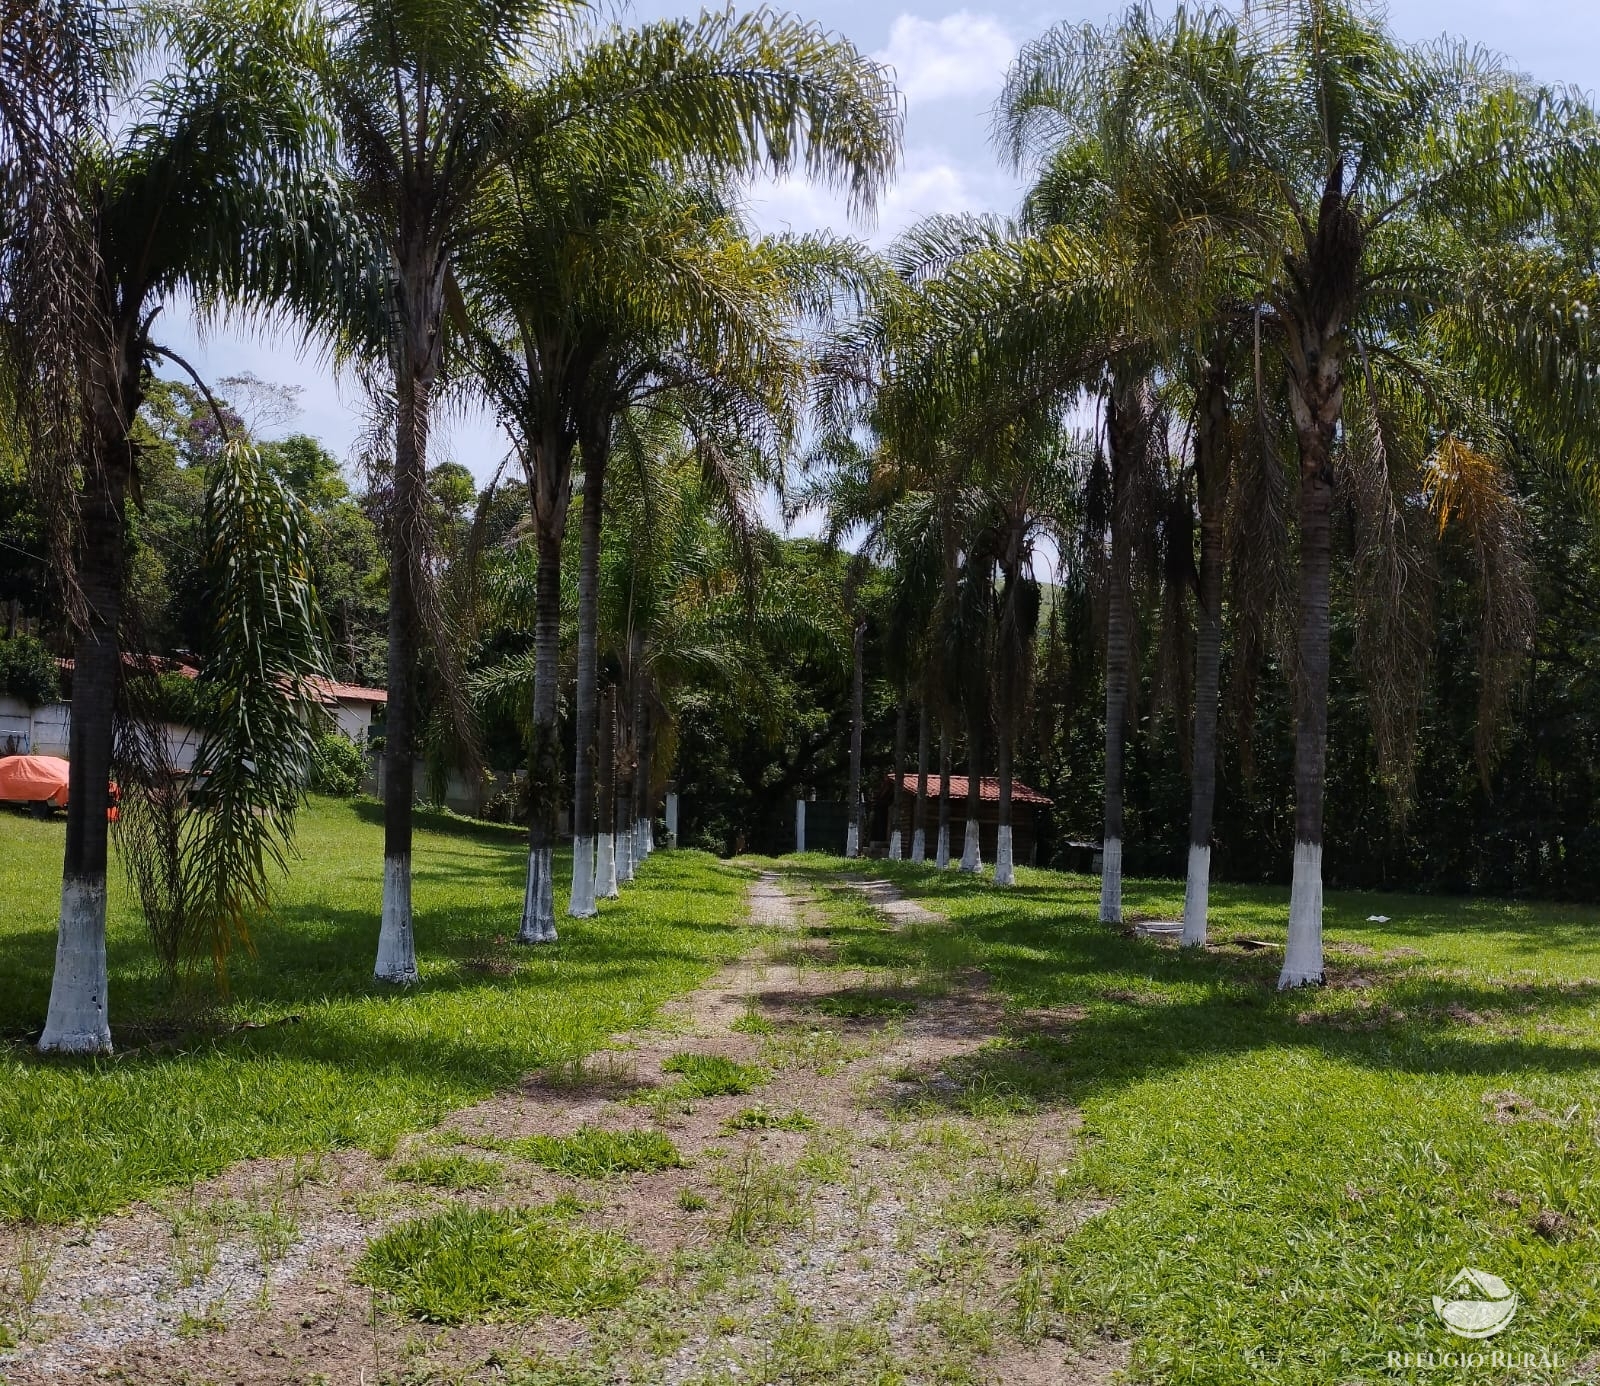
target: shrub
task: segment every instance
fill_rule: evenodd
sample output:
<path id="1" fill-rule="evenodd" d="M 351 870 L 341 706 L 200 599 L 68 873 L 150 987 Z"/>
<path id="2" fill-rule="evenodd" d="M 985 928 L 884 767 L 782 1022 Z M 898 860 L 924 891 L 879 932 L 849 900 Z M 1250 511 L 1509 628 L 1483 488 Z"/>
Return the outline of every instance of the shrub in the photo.
<path id="1" fill-rule="evenodd" d="M 0 640 L 0 694 L 16 698 L 33 707 L 58 701 L 60 697 L 60 668 L 55 657 L 41 641 L 32 636 L 21 635 Z"/>
<path id="2" fill-rule="evenodd" d="M 191 679 L 178 672 L 168 672 L 140 682 L 147 712 L 161 721 L 193 728 L 205 728 L 211 720 L 212 701 L 196 679 Z"/>
<path id="3" fill-rule="evenodd" d="M 313 791 L 337 797 L 349 798 L 359 793 L 365 774 L 365 758 L 360 747 L 342 733 L 330 732 L 319 737 L 313 747 L 310 772 L 310 787 Z"/>

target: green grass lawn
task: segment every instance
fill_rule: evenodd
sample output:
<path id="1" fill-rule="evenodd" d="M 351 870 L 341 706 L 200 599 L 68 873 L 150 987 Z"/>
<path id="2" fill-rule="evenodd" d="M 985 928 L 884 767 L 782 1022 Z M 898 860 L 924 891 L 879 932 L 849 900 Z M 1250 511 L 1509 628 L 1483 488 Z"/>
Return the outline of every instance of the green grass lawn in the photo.
<path id="1" fill-rule="evenodd" d="M 832 939 L 844 961 L 932 974 L 979 967 L 1016 1008 L 1055 1008 L 1050 1016 L 1018 1016 L 1014 1036 L 955 1069 L 950 1104 L 973 1113 L 1061 1104 L 1083 1112 L 1083 1154 L 1060 1177 L 1064 1195 L 1110 1201 L 1062 1245 L 1045 1248 L 1049 1297 L 1057 1310 L 1080 1325 L 1134 1334 L 1136 1378 L 1161 1382 L 1541 1381 L 1596 1380 L 1596 1365 L 1577 1369 L 1600 1341 L 1600 912 L 1590 909 L 1391 895 L 1329 895 L 1326 912 L 1332 987 L 1280 995 L 1273 989 L 1281 952 L 1230 947 L 1196 957 L 1097 924 L 1098 881 L 1026 870 L 1012 893 L 925 868 L 873 863 L 954 923 L 884 934 L 857 896 L 831 896 Z M 1430 1299 L 1464 1265 L 1498 1274 L 1523 1297 L 1512 1327 L 1484 1344 L 1451 1337 L 1435 1319 Z M 1286 891 L 1214 887 L 1213 939 L 1283 940 Z M 1476 1350 L 1535 1355 L 1535 1365 L 1471 1370 L 1391 1367 L 1388 1353 Z M 1168 919 L 1182 912 L 1182 883 L 1129 883 L 1127 909 Z M 797 869 L 822 883 L 843 864 L 810 856 Z"/>
<path id="2" fill-rule="evenodd" d="M 422 982 L 407 992 L 381 988 L 371 981 L 381 893 L 381 826 L 376 805 L 317 800 L 299 820 L 300 851 L 275 915 L 258 925 L 256 955 L 235 958 L 228 1002 L 198 1025 L 173 1026 L 173 1009 L 118 866 L 112 869 L 109 938 L 111 1023 L 119 1054 L 110 1060 L 40 1060 L 26 1041 L 44 1022 L 52 965 L 64 825 L 0 811 L 0 1219 L 62 1220 L 104 1213 L 168 1186 L 211 1174 L 240 1159 L 361 1146 L 379 1149 L 539 1067 L 589 1052 L 745 948 L 745 872 L 688 851 L 653 857 L 623 897 L 589 921 L 558 920 L 562 940 L 553 950 L 512 944 L 520 915 L 526 854 L 520 832 L 420 814 L 414 867 L 417 946 Z M 558 857 L 558 900 L 565 901 L 570 858 Z"/>

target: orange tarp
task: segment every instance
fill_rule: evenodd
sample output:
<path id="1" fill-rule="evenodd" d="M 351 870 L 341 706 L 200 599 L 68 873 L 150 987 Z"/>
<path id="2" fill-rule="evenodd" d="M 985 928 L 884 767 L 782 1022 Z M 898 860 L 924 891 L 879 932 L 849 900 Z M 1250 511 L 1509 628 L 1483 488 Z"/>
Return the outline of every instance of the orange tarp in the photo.
<path id="1" fill-rule="evenodd" d="M 0 800 L 28 802 L 50 801 L 58 808 L 67 804 L 69 766 L 65 759 L 47 756 L 12 756 L 0 758 Z"/>

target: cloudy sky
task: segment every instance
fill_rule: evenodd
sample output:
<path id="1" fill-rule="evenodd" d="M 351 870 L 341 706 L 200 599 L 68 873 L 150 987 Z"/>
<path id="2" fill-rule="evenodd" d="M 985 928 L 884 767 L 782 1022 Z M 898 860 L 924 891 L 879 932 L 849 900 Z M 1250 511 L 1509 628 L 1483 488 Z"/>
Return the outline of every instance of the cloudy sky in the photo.
<path id="1" fill-rule="evenodd" d="M 752 211 L 764 229 L 829 227 L 881 243 L 922 215 L 963 211 L 1012 211 L 1020 184 L 996 157 L 988 142 L 989 112 L 1007 67 L 1021 42 L 1057 22 L 1103 22 L 1112 12 L 1108 0 L 1069 0 L 1050 8 L 1014 1 L 955 9 L 905 9 L 902 0 L 799 0 L 794 6 L 893 66 L 906 101 L 905 147 L 899 175 L 872 225 L 852 225 L 838 202 L 797 182 L 759 188 L 752 193 Z M 1392 0 L 1390 18 L 1401 38 L 1421 41 L 1450 31 L 1497 50 L 1540 80 L 1575 84 L 1592 92 L 1600 79 L 1600 11 L 1591 0 Z M 242 329 L 214 332 L 197 341 L 191 326 L 172 313 L 171 343 L 210 380 L 244 371 L 301 388 L 302 414 L 292 427 L 317 435 L 340 456 L 346 456 L 360 426 L 359 398 L 313 359 L 298 357 L 291 341 Z M 434 460 L 450 456 L 485 478 L 497 465 L 507 446 L 489 419 L 471 417 L 445 422 Z M 691 6 L 664 0 L 639 0 L 626 13 L 639 21 L 689 11 Z"/>

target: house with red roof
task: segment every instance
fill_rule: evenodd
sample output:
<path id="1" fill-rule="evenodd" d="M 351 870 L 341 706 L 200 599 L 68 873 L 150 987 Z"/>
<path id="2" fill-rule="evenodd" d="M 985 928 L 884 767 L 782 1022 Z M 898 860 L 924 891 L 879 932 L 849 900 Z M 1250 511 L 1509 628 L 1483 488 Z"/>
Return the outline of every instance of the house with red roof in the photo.
<path id="1" fill-rule="evenodd" d="M 1013 777 L 1011 791 L 1013 859 L 1018 866 L 1035 864 L 1045 818 L 1054 801 Z M 999 778 L 982 777 L 979 788 L 980 845 L 984 863 L 993 863 L 998 841 Z M 870 823 L 871 850 L 887 851 L 893 807 L 895 776 L 885 775 L 875 798 Z M 970 781 L 966 775 L 950 776 L 951 852 L 959 856 L 965 828 Z M 918 776 L 914 773 L 901 774 L 901 837 L 903 854 L 909 855 L 913 829 L 913 807 L 917 796 Z M 929 859 L 933 856 L 937 829 L 941 776 L 929 773 L 926 786 L 927 800 L 923 815 Z"/>

